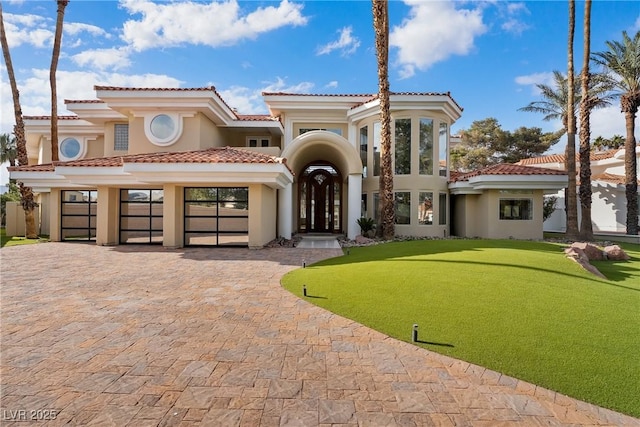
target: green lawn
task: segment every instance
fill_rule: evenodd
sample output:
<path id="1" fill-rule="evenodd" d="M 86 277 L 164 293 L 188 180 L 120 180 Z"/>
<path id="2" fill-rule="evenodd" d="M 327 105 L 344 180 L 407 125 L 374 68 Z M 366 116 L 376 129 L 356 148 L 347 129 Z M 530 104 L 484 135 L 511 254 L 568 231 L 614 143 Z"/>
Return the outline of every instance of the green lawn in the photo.
<path id="1" fill-rule="evenodd" d="M 423 240 L 352 248 L 349 255 L 324 261 L 289 273 L 283 279 L 283 286 L 301 297 L 303 284 L 307 286 L 308 301 L 404 341 L 411 341 L 412 324 L 419 324 L 419 345 L 428 349 L 486 367 L 580 399 L 634 416 L 640 416 L 640 245 L 622 244 L 633 259 L 629 262 L 593 262 L 609 279 L 603 280 L 591 275 L 566 258 L 559 244 L 510 240 Z"/>
<path id="2" fill-rule="evenodd" d="M 0 230 L 0 247 L 21 245 L 28 244 L 40 243 L 48 241 L 48 237 L 41 237 L 37 239 L 27 239 L 23 237 L 14 237 L 6 236 L 5 228 L 3 226 Z"/>

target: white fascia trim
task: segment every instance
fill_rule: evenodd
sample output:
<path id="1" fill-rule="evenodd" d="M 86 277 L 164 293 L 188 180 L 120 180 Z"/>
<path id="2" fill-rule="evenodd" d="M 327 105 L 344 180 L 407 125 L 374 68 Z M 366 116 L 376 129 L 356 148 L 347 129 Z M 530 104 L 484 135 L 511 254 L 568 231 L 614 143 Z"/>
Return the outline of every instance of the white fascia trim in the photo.
<path id="1" fill-rule="evenodd" d="M 521 175 L 482 175 L 471 177 L 468 182 L 475 189 L 483 190 L 486 189 L 560 189 L 565 188 L 568 182 L 568 177 L 565 175 L 529 175 L 525 176 Z"/>
<path id="2" fill-rule="evenodd" d="M 227 127 L 236 128 L 262 128 L 273 129 L 278 130 L 281 135 L 284 131 L 282 124 L 278 121 L 249 121 L 235 120 L 228 123 Z"/>
<path id="3" fill-rule="evenodd" d="M 287 184 L 293 182 L 293 175 L 284 164 L 254 164 L 230 163 L 125 163 L 123 171 L 134 176 L 140 181 L 149 182 L 186 182 L 190 183 L 233 182 L 270 183 L 283 187 Z"/>
<path id="4" fill-rule="evenodd" d="M 473 187 L 467 182 L 455 182 L 457 183 L 452 183 L 448 185 L 449 192 L 453 195 L 464 194 L 482 194 L 482 190 L 478 190 Z"/>

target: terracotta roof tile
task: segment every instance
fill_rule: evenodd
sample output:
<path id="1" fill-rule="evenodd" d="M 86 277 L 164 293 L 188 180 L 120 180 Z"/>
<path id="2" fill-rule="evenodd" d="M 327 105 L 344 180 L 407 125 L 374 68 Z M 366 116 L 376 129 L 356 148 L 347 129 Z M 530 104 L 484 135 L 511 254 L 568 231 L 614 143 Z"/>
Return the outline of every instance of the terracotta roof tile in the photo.
<path id="1" fill-rule="evenodd" d="M 236 114 L 239 121 L 278 121 L 279 119 L 270 115 L 252 115 Z"/>
<path id="2" fill-rule="evenodd" d="M 15 166 L 7 168 L 9 172 L 15 171 L 34 172 L 54 172 L 54 164 L 49 163 L 47 164 L 30 165 L 22 166 Z"/>
<path id="3" fill-rule="evenodd" d="M 171 88 L 151 87 L 147 88 L 139 87 L 127 87 L 107 86 L 103 86 L 95 85 L 93 90 L 114 91 L 137 91 L 141 92 L 148 91 L 176 92 L 193 92 L 191 91 L 213 92 L 229 110 L 231 110 L 236 117 L 238 116 L 235 110 L 229 106 L 219 93 L 214 86 L 203 87 L 193 88 Z"/>
<path id="4" fill-rule="evenodd" d="M 470 178 L 483 175 L 566 175 L 565 171 L 552 169 L 526 166 L 513 164 L 497 164 L 474 171 L 460 174 L 450 174 L 450 182 L 455 182 L 468 181 Z"/>
<path id="5" fill-rule="evenodd" d="M 64 102 L 65 104 L 74 103 L 93 104 L 104 104 L 104 101 L 95 99 L 89 100 L 79 100 L 65 99 Z"/>
<path id="6" fill-rule="evenodd" d="M 23 119 L 26 120 L 50 120 L 52 116 L 48 115 L 50 116 L 41 115 L 43 116 L 24 116 Z M 79 120 L 81 119 L 77 116 L 63 115 L 59 115 L 57 120 Z"/>
<path id="7" fill-rule="evenodd" d="M 515 164 L 522 165 L 544 164 L 549 163 L 564 163 L 565 159 L 565 154 L 552 154 L 548 155 L 524 159 L 523 159 Z M 611 158 L 613 158 L 618 149 L 614 149 L 601 152 L 591 152 L 590 156 L 590 160 L 593 161 L 605 160 Z M 576 154 L 576 160 L 579 164 L 579 154 Z"/>
<path id="8" fill-rule="evenodd" d="M 592 182 L 595 181 L 603 181 L 612 183 L 620 185 L 625 185 L 626 181 L 625 176 L 612 174 L 610 173 L 601 173 L 603 174 L 596 175 L 591 178 Z M 638 180 L 638 184 L 640 185 L 640 180 Z"/>
<path id="9" fill-rule="evenodd" d="M 258 152 L 240 148 L 228 147 L 218 147 L 203 150 L 191 151 L 150 153 L 131 155 L 83 159 L 45 164 L 13 167 L 9 171 L 36 171 L 54 171 L 54 166 L 75 167 L 120 167 L 127 163 L 238 163 L 261 164 L 271 164 L 282 163 L 289 168 L 284 159 Z"/>
<path id="10" fill-rule="evenodd" d="M 369 97 L 369 99 L 352 107 L 352 108 L 356 108 L 378 98 L 379 94 L 319 94 L 297 93 L 275 92 L 262 92 L 262 96 L 301 96 L 332 97 Z M 451 95 L 450 92 L 390 92 L 390 96 L 397 95 L 424 96 L 448 96 L 459 109 L 464 110 L 455 100 Z"/>
<path id="11" fill-rule="evenodd" d="M 93 90 L 116 91 L 165 91 L 170 92 L 193 91 L 210 91 L 217 92 L 214 86 L 203 87 L 193 88 L 179 88 L 157 87 L 127 87 L 109 86 L 105 86 L 95 85 Z"/>

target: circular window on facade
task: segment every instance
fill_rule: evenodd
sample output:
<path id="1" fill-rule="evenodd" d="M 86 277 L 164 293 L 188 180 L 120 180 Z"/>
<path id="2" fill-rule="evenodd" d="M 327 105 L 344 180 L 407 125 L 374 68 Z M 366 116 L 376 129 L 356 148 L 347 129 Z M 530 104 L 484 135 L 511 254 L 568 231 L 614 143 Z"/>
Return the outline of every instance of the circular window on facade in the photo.
<path id="1" fill-rule="evenodd" d="M 64 139 L 59 146 L 59 151 L 62 157 L 68 160 L 76 159 L 81 156 L 82 149 L 82 145 L 76 138 L 70 137 Z"/>
<path id="2" fill-rule="evenodd" d="M 162 141 L 166 140 L 170 138 L 174 135 L 175 131 L 176 125 L 173 119 L 169 116 L 165 114 L 161 114 L 154 117 L 151 122 L 150 127 L 151 133 L 157 140 Z"/>

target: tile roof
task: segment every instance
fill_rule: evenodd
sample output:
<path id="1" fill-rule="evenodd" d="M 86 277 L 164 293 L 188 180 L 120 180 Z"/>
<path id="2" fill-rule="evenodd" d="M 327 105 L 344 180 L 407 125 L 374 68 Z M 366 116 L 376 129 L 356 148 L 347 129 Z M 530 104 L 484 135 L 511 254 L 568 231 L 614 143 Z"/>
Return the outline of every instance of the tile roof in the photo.
<path id="1" fill-rule="evenodd" d="M 232 111 L 235 116 L 238 117 L 238 115 L 235 109 L 231 108 L 218 92 L 214 86 L 203 87 L 193 88 L 163 88 L 157 87 L 153 88 L 131 87 L 103 86 L 95 85 L 93 90 L 114 91 L 137 91 L 141 92 L 148 91 L 177 92 L 189 92 L 198 91 L 205 92 L 209 91 L 214 93 L 223 104 Z"/>
<path id="2" fill-rule="evenodd" d="M 48 116 L 43 115 L 41 116 L 23 116 L 24 121 L 25 120 L 50 120 L 52 116 L 48 115 Z M 65 115 L 58 115 L 58 120 L 79 120 L 81 119 L 77 116 Z"/>
<path id="3" fill-rule="evenodd" d="M 591 178 L 592 182 L 595 181 L 603 181 L 612 183 L 620 185 L 625 185 L 626 183 L 625 176 L 612 174 L 610 173 L 601 173 L 603 174 L 596 175 Z M 638 184 L 640 185 L 640 180 L 638 180 Z"/>
<path id="4" fill-rule="evenodd" d="M 515 164 L 522 165 L 544 164 L 549 163 L 564 163 L 565 159 L 565 154 L 552 154 L 548 155 L 524 159 L 523 159 Z M 614 157 L 615 153 L 619 151 L 619 149 L 614 149 L 600 152 L 590 152 L 590 160 L 593 161 L 605 160 Z M 576 160 L 579 164 L 579 154 L 576 154 Z"/>
<path id="5" fill-rule="evenodd" d="M 282 163 L 289 168 L 285 159 L 241 148 L 227 147 L 217 147 L 203 150 L 191 151 L 150 153 L 131 155 L 83 159 L 70 161 L 63 161 L 46 164 L 11 167 L 9 171 L 33 172 L 46 171 L 54 171 L 55 166 L 74 167 L 120 167 L 127 163 L 228 163 L 269 164 Z"/>
<path id="6" fill-rule="evenodd" d="M 105 102 L 104 101 L 96 99 L 86 100 L 79 100 L 65 99 L 64 102 L 65 104 L 74 103 L 94 104 L 102 104 Z"/>
<path id="7" fill-rule="evenodd" d="M 214 86 L 191 88 L 179 88 L 157 87 L 129 87 L 107 86 L 94 85 L 94 90 L 115 91 L 160 91 L 175 92 L 198 91 L 210 91 L 217 92 Z"/>
<path id="8" fill-rule="evenodd" d="M 545 168 L 531 167 L 513 164 L 497 164 L 474 171 L 466 173 L 450 173 L 450 182 L 455 182 L 468 181 L 470 178 L 483 175 L 566 175 L 565 171 Z"/>
<path id="9" fill-rule="evenodd" d="M 270 115 L 264 114 L 265 115 L 260 115 L 256 114 L 252 115 L 236 114 L 238 120 L 243 121 L 278 121 L 279 119 Z"/>
<path id="10" fill-rule="evenodd" d="M 321 97 L 370 97 L 367 100 L 352 107 L 352 108 L 356 108 L 378 98 L 379 94 L 319 94 L 297 93 L 275 92 L 262 92 L 262 96 L 305 96 L 312 97 L 310 96 Z M 451 95 L 450 92 L 390 92 L 390 96 L 397 95 L 422 96 L 448 96 L 458 108 L 463 109 L 455 100 Z"/>

